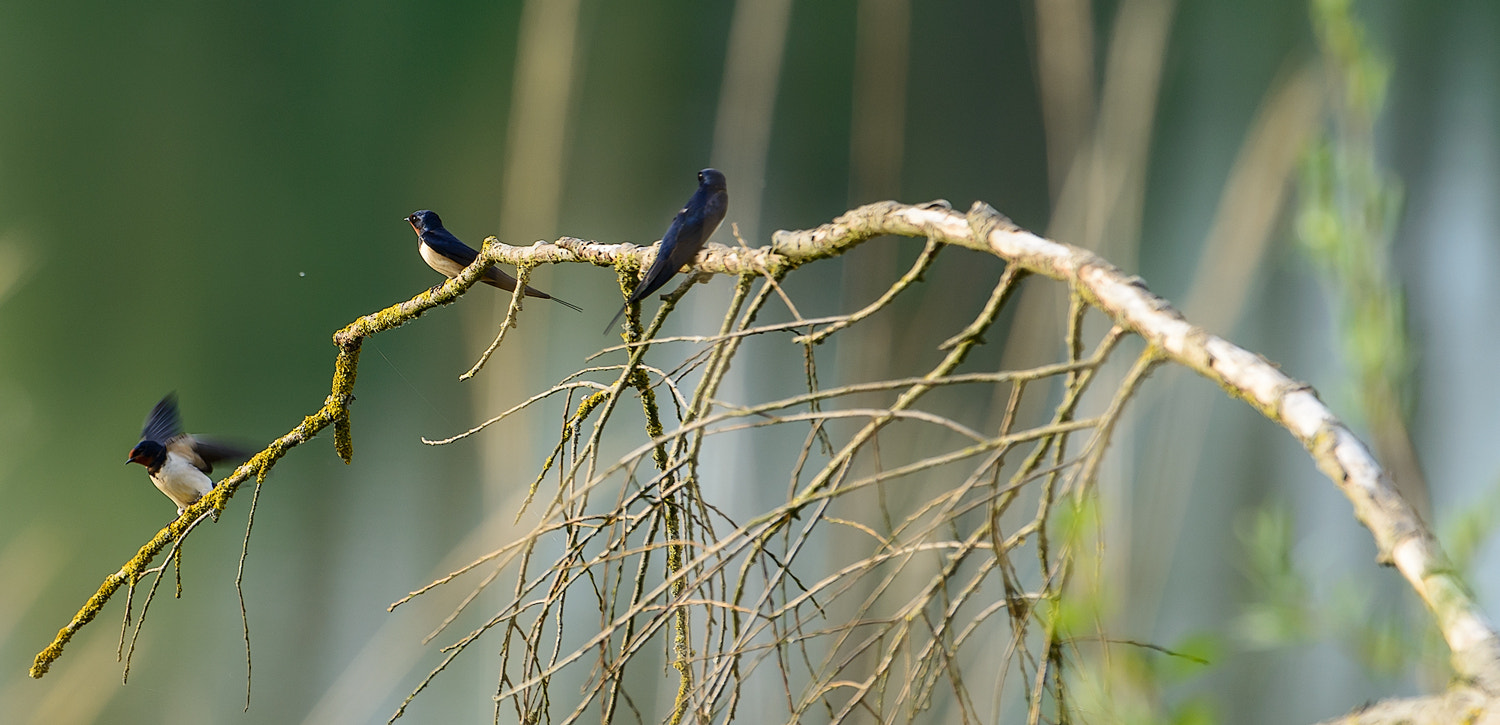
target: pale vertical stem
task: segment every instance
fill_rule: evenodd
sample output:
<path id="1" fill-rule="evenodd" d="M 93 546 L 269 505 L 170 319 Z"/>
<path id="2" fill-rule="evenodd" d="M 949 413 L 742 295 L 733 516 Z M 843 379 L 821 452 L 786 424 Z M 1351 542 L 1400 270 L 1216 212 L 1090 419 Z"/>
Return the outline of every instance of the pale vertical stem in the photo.
<path id="1" fill-rule="evenodd" d="M 1103 87 L 1093 128 L 1074 158 L 1056 200 L 1046 236 L 1102 253 L 1125 269 L 1135 269 L 1145 174 L 1163 60 L 1175 4 L 1174 0 L 1123 0 L 1115 16 L 1105 63 Z M 1014 326 L 1005 342 L 1001 365 L 1008 369 L 1032 368 L 1040 361 L 1053 359 L 1060 343 L 1057 331 L 1062 328 L 1062 306 L 1066 299 L 1050 289 L 1024 293 L 1017 302 L 1017 317 L 1031 324 Z M 1022 419 L 1040 414 L 1040 409 L 1023 400 Z M 997 417 L 1006 400 L 998 398 L 992 407 Z M 1110 248 L 1101 250 L 1107 239 Z"/>
<path id="2" fill-rule="evenodd" d="M 1094 104 L 1094 88 L 1093 17 L 1089 0 L 1036 0 L 1036 51 L 1039 94 L 1044 125 L 1051 197 L 1057 199 L 1080 148 L 1084 145 L 1093 122 Z"/>
<path id="3" fill-rule="evenodd" d="M 853 205 L 900 197 L 904 157 L 908 70 L 910 62 L 911 0 L 861 0 L 857 3 L 850 131 L 850 200 Z M 837 345 L 832 352 L 840 380 L 883 379 L 905 362 L 898 358 L 901 331 L 895 329 L 894 317 L 887 311 L 862 320 L 858 330 L 860 345 Z M 840 275 L 840 307 L 847 310 L 857 309 L 878 298 L 900 274 L 899 247 L 891 243 L 869 244 L 844 258 Z M 857 497 L 849 502 L 851 515 L 877 526 L 883 521 L 889 529 L 890 515 L 883 507 L 884 495 L 871 497 Z M 840 527 L 828 534 L 835 548 L 865 546 L 862 532 Z M 862 581 L 852 590 L 855 602 L 871 595 L 877 581 Z M 855 670 L 872 666 L 881 658 L 873 650 L 860 654 Z M 871 466 L 870 460 L 855 461 L 856 466 Z"/>
<path id="4" fill-rule="evenodd" d="M 1182 311 L 1208 331 L 1227 334 L 1243 312 L 1270 242 L 1281 237 L 1275 233 L 1300 162 L 1319 120 L 1325 88 L 1319 80 L 1316 66 L 1309 64 L 1283 76 L 1269 89 L 1240 149 L 1223 191 Z"/>
<path id="5" fill-rule="evenodd" d="M 728 219 L 736 224 L 740 237 L 752 246 L 761 243 L 759 225 L 771 133 L 791 10 L 791 0 L 737 0 L 732 17 L 716 119 L 710 163 L 727 174 L 731 196 Z M 736 445 L 703 466 L 702 480 L 717 481 L 733 478 L 722 474 L 747 468 L 752 452 Z M 719 323 L 719 310 L 690 307 L 694 312 L 689 322 L 697 328 L 708 329 Z M 724 380 L 723 395 L 732 399 L 744 396 L 743 375 L 735 374 Z M 708 497 L 744 495 L 731 491 L 715 492 L 710 486 Z"/>
<path id="6" fill-rule="evenodd" d="M 899 197 L 903 160 L 909 54 L 910 12 L 909 0 L 860 0 L 857 11 L 850 139 L 850 200 L 856 204 Z M 891 245 L 870 245 L 845 259 L 841 274 L 841 297 L 845 305 L 857 307 L 880 295 L 898 274 L 898 249 Z M 873 379 L 899 363 L 886 356 L 862 354 L 852 346 L 839 346 L 836 364 L 845 379 Z M 863 349 L 897 350 L 889 316 L 876 316 L 862 323 Z"/>
<path id="7" fill-rule="evenodd" d="M 850 199 L 854 204 L 899 197 L 903 162 L 909 57 L 910 0 L 859 0 L 857 11 L 850 139 Z"/>
<path id="8" fill-rule="evenodd" d="M 575 51 L 580 0 L 527 0 L 522 10 L 506 144 L 506 164 L 503 175 L 499 237 L 506 242 L 523 244 L 533 239 L 554 237 L 559 213 L 570 105 L 574 78 Z"/>
<path id="9" fill-rule="evenodd" d="M 1175 0 L 1125 0 L 1120 4 L 1109 36 L 1098 108 L 1091 131 L 1075 152 L 1056 198 L 1047 236 L 1102 253 L 1125 269 L 1135 270 L 1151 136 L 1167 41 L 1175 8 Z M 1029 324 L 1013 326 L 1003 348 L 1002 367 L 1012 369 L 1034 367 L 1039 360 L 1053 360 L 1059 348 L 1065 296 L 1041 287 L 1017 300 L 1016 316 Z M 1104 510 L 1111 519 L 1104 524 L 1111 536 L 1110 561 L 1105 571 L 1125 571 L 1131 556 L 1131 521 L 1135 511 L 1128 471 L 1121 471 L 1122 485 L 1103 490 Z M 1040 400 L 1022 400 L 1021 419 L 1041 415 Z M 997 422 L 1007 400 L 997 392 L 991 414 Z M 1132 434 L 1127 420 L 1118 435 L 1125 440 Z"/>
<path id="10" fill-rule="evenodd" d="M 515 245 L 556 236 L 566 163 L 566 146 L 576 71 L 580 0 L 526 0 L 520 18 L 499 212 L 499 238 Z M 480 450 L 487 508 L 509 499 L 506 491 L 517 483 L 517 472 L 530 469 L 531 431 L 525 426 L 512 426 Z M 526 370 L 529 362 L 546 351 L 513 345 L 501 346 L 488 366 L 492 374 L 478 376 L 474 407 L 481 410 L 509 408 L 518 384 L 525 390 L 527 375 L 514 373 Z M 494 336 L 500 310 L 510 302 L 503 293 L 493 296 L 492 304 L 470 318 L 467 330 L 479 347 Z M 533 303 L 527 315 L 540 324 L 552 311 Z"/>
<path id="11" fill-rule="evenodd" d="M 1087 154 L 1080 154 L 1059 195 L 1048 236 L 1096 251 L 1124 268 L 1133 270 L 1145 186 L 1144 182 L 1165 52 L 1175 5 L 1175 0 L 1124 0 L 1117 13 L 1107 55 L 1098 114 Z"/>
<path id="12" fill-rule="evenodd" d="M 762 244 L 760 223 L 768 155 L 792 6 L 791 0 L 737 0 L 731 20 L 709 164 L 724 171 L 728 178 L 731 199 L 727 220 L 737 225 L 738 236 L 751 246 Z M 701 496 L 714 501 L 750 501 L 756 508 L 774 504 L 769 492 L 728 489 L 726 482 L 754 476 L 758 465 L 753 447 L 742 439 L 721 447 L 719 454 L 698 463 Z M 718 385 L 723 399 L 748 399 L 743 368 L 728 373 Z M 703 331 L 718 326 L 723 307 L 697 307 L 689 319 L 694 327 Z M 774 690 L 752 690 L 754 698 L 774 695 Z M 725 241 L 730 224 L 725 224 L 718 235 Z"/>
<path id="13" fill-rule="evenodd" d="M 497 236 L 504 241 L 522 245 L 536 238 L 553 238 L 558 227 L 566 160 L 566 148 L 574 84 L 580 0 L 525 0 L 520 17 L 508 119 Z M 485 511 L 496 512 L 512 498 L 521 472 L 531 470 L 528 456 L 533 446 L 530 426 L 513 425 L 479 449 Z M 491 374 L 480 376 L 474 394 L 476 410 L 509 408 L 513 391 L 529 389 L 526 363 L 545 351 L 514 345 L 499 347 L 489 365 Z M 494 334 L 500 308 L 511 301 L 498 294 L 486 310 L 477 307 L 468 317 L 467 334 L 479 346 Z M 530 313 L 540 324 L 552 312 L 534 304 Z M 509 522 L 492 515 L 487 518 L 493 531 L 503 530 Z"/>
<path id="14" fill-rule="evenodd" d="M 1183 311 L 1206 330 L 1228 334 L 1243 313 L 1251 295 L 1253 281 L 1265 278 L 1259 272 L 1282 215 L 1290 185 L 1322 109 L 1322 87 L 1311 64 L 1281 78 L 1268 91 L 1226 181 Z M 1148 517 L 1124 525 L 1140 534 L 1128 569 L 1121 563 L 1105 567 L 1131 604 L 1126 621 L 1146 627 L 1155 620 L 1185 519 L 1192 486 L 1206 446 L 1214 391 L 1183 391 L 1176 385 L 1158 385 L 1152 393 L 1165 406 L 1149 432 L 1143 432 L 1143 459 L 1159 467 L 1127 494 Z M 1172 369 L 1167 373 L 1177 379 L 1183 371 Z"/>
<path id="15" fill-rule="evenodd" d="M 717 112 L 711 163 L 725 172 L 730 180 L 732 199 L 729 215 L 739 226 L 745 239 L 754 245 L 759 238 L 759 222 L 769 145 L 791 8 L 791 0 L 738 0 L 732 20 Z"/>

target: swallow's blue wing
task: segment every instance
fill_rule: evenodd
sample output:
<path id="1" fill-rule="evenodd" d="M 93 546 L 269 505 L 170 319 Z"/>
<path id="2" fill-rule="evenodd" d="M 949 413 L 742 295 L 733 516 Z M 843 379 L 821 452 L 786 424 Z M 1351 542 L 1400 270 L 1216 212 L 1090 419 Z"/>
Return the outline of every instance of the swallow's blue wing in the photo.
<path id="1" fill-rule="evenodd" d="M 430 230 L 423 235 L 422 240 L 426 245 L 443 256 L 455 262 L 461 267 L 466 267 L 473 263 L 478 256 L 478 252 L 464 243 L 445 229 Z"/>
<path id="2" fill-rule="evenodd" d="M 141 439 L 163 443 L 182 433 L 182 427 L 178 411 L 175 393 L 169 393 L 158 402 L 148 416 L 142 430 Z"/>

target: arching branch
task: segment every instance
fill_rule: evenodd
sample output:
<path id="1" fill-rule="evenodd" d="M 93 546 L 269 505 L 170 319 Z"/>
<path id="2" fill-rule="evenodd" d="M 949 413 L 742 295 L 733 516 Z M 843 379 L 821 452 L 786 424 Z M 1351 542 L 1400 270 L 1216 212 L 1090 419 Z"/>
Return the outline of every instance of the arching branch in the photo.
<path id="1" fill-rule="evenodd" d="M 1310 386 L 1285 376 L 1273 363 L 1187 322 L 1178 311 L 1135 279 L 1090 252 L 1032 235 L 981 202 L 962 214 L 941 201 L 915 206 L 884 202 L 859 207 L 822 226 L 807 230 L 775 233 L 771 246 L 756 248 L 707 247 L 693 266 L 700 273 L 779 277 L 802 264 L 837 255 L 869 239 L 884 235 L 912 236 L 992 254 L 1027 271 L 1067 283 L 1077 295 L 1124 328 L 1142 336 L 1161 358 L 1189 367 L 1288 430 L 1307 448 L 1319 467 L 1350 500 L 1357 518 L 1373 533 L 1381 562 L 1394 565 L 1427 605 L 1452 652 L 1452 664 L 1459 676 L 1489 694 L 1500 694 L 1500 639 L 1448 562 L 1432 533 L 1394 489 L 1389 477 L 1355 435 L 1318 398 Z M 269 468 L 288 451 L 334 424 L 336 450 L 347 462 L 353 454 L 349 411 L 362 339 L 408 323 L 435 306 L 452 303 L 474 283 L 483 267 L 496 262 L 527 267 L 551 263 L 588 263 L 633 272 L 649 264 L 656 250 L 631 244 L 600 244 L 567 237 L 520 248 L 488 239 L 474 265 L 439 287 L 355 321 L 333 335 L 338 351 L 331 393 L 319 410 L 246 463 L 140 549 L 136 556 L 109 577 L 50 645 L 38 655 L 30 674 L 41 677 L 74 633 L 94 617 L 120 585 L 139 576 L 154 556 L 176 540 L 196 517 L 211 507 L 221 509 L 242 483 Z"/>

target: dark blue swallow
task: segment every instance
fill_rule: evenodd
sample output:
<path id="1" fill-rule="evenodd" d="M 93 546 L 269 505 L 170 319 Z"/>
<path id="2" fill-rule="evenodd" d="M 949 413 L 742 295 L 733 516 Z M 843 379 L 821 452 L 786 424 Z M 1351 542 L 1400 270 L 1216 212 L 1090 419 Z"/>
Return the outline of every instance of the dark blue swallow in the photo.
<path id="1" fill-rule="evenodd" d="M 717 229 L 727 212 L 728 202 L 726 179 L 723 173 L 713 168 L 707 168 L 698 173 L 699 186 L 687 203 L 678 213 L 663 236 L 656 258 L 646 275 L 636 287 L 626 303 L 605 328 L 606 334 L 629 306 L 640 301 L 660 288 L 685 265 L 692 262 L 705 243 Z"/>
<path id="2" fill-rule="evenodd" d="M 453 278 L 477 258 L 478 253 L 445 229 L 439 216 L 431 210 L 419 210 L 406 218 L 418 236 L 420 255 L 430 267 L 449 278 Z M 492 265 L 479 280 L 484 283 L 514 293 L 518 280 Z M 529 286 L 525 288 L 525 296 L 553 300 L 581 313 L 581 308 Z"/>

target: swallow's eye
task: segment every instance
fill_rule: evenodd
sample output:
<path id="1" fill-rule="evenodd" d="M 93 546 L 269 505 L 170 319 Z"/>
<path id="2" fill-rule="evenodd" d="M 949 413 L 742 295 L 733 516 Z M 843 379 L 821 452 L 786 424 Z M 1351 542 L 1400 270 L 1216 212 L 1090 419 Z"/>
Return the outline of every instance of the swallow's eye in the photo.
<path id="1" fill-rule="evenodd" d="M 698 182 L 703 183 L 705 179 L 704 173 L 700 172 L 698 174 Z"/>

